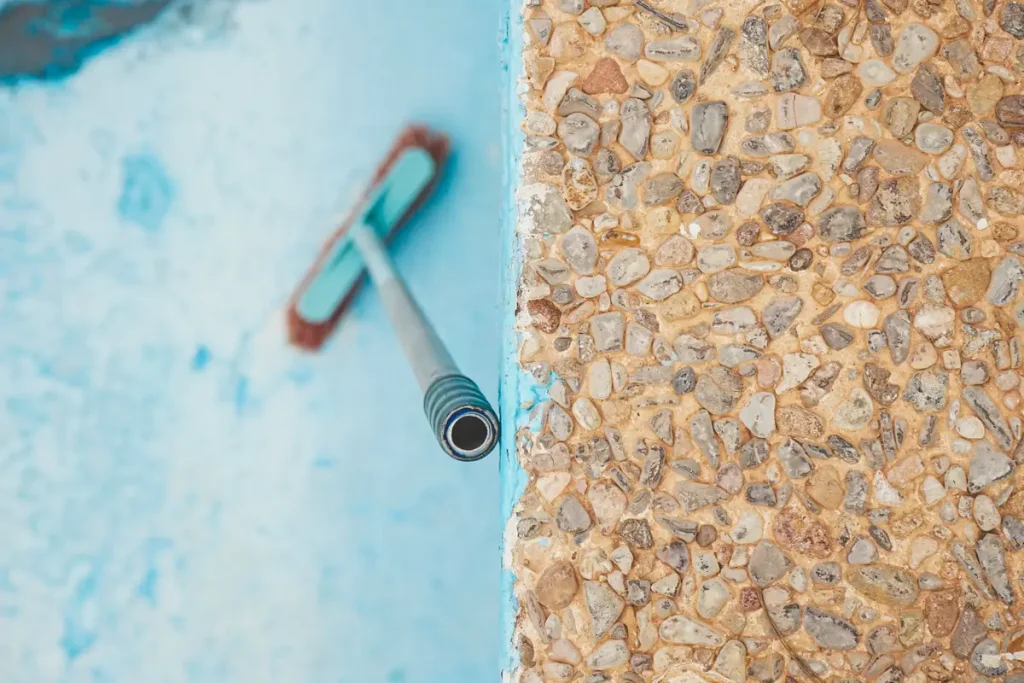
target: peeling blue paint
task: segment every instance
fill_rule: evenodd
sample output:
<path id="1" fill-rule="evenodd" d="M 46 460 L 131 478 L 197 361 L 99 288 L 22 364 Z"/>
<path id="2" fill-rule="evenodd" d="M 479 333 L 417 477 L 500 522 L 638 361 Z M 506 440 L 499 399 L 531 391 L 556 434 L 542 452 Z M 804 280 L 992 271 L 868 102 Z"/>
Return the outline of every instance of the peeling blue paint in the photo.
<path id="1" fill-rule="evenodd" d="M 234 402 L 235 408 L 239 411 L 243 410 L 249 401 L 249 379 L 243 376 L 236 380 L 234 392 Z"/>
<path id="2" fill-rule="evenodd" d="M 123 160 L 122 167 L 123 177 L 122 190 L 118 203 L 118 212 L 126 220 L 150 232 L 156 232 L 162 225 L 172 202 L 173 194 L 173 186 L 159 159 L 149 155 L 137 155 L 127 157 Z"/>
<path id="3" fill-rule="evenodd" d="M 194 354 L 191 366 L 194 371 L 199 372 L 205 369 L 209 364 L 212 358 L 212 355 L 209 349 L 205 345 L 200 345 Z"/>
<path id="4" fill-rule="evenodd" d="M 94 644 L 97 638 L 95 617 L 90 609 L 90 603 L 94 597 L 97 590 L 98 576 L 98 568 L 90 567 L 89 572 L 79 581 L 67 606 L 64 619 L 64 633 L 61 639 L 61 646 L 65 653 L 66 658 L 71 661 L 82 655 Z"/>
<path id="5" fill-rule="evenodd" d="M 503 428 L 500 459 L 501 509 L 503 523 L 511 517 L 515 505 L 526 489 L 528 478 L 518 461 L 517 443 L 518 431 L 527 423 L 528 413 L 524 408 L 524 400 L 534 398 L 537 383 L 519 365 L 520 336 L 517 330 L 515 315 L 522 264 L 521 248 L 516 231 L 517 216 L 515 194 L 520 175 L 520 161 L 525 143 L 520 124 L 524 113 L 517 90 L 522 70 L 522 48 L 523 17 L 518 0 L 508 0 L 503 12 L 502 41 L 502 66 L 505 77 L 503 111 L 503 139 L 505 165 L 503 169 L 504 208 L 502 227 L 503 261 L 508 269 L 503 280 L 503 349 L 499 401 Z M 514 629 L 519 607 L 515 592 L 516 574 L 503 563 L 510 551 L 503 534 L 502 543 L 503 566 L 501 576 L 501 645 L 499 665 L 503 679 L 514 672 L 518 661 L 518 650 L 514 640 Z"/>

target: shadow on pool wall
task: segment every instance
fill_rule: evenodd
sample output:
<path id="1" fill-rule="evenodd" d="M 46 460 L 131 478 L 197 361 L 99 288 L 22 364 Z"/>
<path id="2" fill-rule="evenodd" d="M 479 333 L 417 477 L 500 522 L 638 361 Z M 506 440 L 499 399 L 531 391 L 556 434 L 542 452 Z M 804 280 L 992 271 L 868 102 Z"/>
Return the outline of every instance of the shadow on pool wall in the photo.
<path id="1" fill-rule="evenodd" d="M 138 29 L 166 15 L 173 15 L 181 22 L 190 23 L 212 4 L 223 5 L 236 1 L 198 0 L 41 0 L 0 0 L 0 87 L 10 86 L 24 80 L 59 80 L 74 74 L 90 58 L 113 46 Z"/>

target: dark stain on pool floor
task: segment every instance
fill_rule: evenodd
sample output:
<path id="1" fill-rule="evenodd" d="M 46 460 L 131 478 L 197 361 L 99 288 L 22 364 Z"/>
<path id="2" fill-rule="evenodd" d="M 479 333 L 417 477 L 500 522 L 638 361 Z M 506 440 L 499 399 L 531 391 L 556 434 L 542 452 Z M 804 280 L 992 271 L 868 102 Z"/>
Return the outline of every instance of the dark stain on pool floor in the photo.
<path id="1" fill-rule="evenodd" d="M 0 10 L 0 87 L 25 79 L 60 79 L 75 73 L 88 58 L 113 45 L 137 28 L 154 20 L 171 5 L 173 0 L 137 0 L 133 2 L 102 0 L 56 0 L 42 4 L 35 2 L 17 2 Z"/>

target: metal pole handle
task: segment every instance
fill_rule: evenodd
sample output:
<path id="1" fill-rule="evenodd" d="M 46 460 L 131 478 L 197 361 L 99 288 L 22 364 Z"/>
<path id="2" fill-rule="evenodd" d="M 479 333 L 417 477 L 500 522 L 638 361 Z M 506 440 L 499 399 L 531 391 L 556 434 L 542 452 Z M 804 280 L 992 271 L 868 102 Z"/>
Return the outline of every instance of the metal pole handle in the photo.
<path id="1" fill-rule="evenodd" d="M 376 285 L 395 331 L 424 395 L 424 411 L 440 445 L 447 454 L 460 461 L 474 461 L 485 457 L 497 444 L 500 433 L 500 425 L 496 414 L 476 384 L 460 372 L 451 356 L 398 274 L 382 243 L 371 226 L 360 224 L 352 227 L 351 234 Z"/>

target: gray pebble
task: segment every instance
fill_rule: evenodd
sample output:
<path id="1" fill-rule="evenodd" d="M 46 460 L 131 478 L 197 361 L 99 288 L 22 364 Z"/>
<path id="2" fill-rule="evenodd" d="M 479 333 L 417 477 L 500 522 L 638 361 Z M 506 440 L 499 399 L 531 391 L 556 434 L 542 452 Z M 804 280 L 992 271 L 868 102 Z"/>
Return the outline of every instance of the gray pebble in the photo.
<path id="1" fill-rule="evenodd" d="M 756 157 L 766 157 L 778 154 L 794 152 L 795 146 L 795 140 L 791 134 L 787 132 L 781 131 L 764 135 L 748 137 L 741 142 L 741 149 L 745 155 Z"/>
<path id="2" fill-rule="evenodd" d="M 838 584 L 842 576 L 842 566 L 837 562 L 821 562 L 812 567 L 810 573 L 810 578 L 813 584 L 829 586 Z"/>
<path id="3" fill-rule="evenodd" d="M 792 479 L 800 479 L 808 476 L 813 470 L 813 466 L 804 449 L 798 442 L 792 439 L 788 439 L 777 448 L 777 456 L 787 476 Z"/>
<path id="4" fill-rule="evenodd" d="M 562 238 L 560 244 L 560 252 L 567 263 L 577 273 L 587 275 L 593 272 L 597 262 L 598 253 L 596 240 L 590 231 L 582 227 L 575 227 L 568 231 Z"/>
<path id="5" fill-rule="evenodd" d="M 649 206 L 655 206 L 669 203 L 677 198 L 683 189 L 683 182 L 673 173 L 665 172 L 648 177 L 645 182 L 644 205 Z"/>
<path id="6" fill-rule="evenodd" d="M 855 648 L 859 641 L 859 635 L 856 629 L 849 621 L 814 607 L 806 607 L 804 614 L 803 625 L 808 634 L 820 647 L 836 650 L 850 650 Z"/>
<path id="7" fill-rule="evenodd" d="M 682 395 L 693 391 L 696 383 L 696 376 L 692 367 L 684 367 L 674 375 L 671 382 L 674 393 L 678 395 Z"/>
<path id="8" fill-rule="evenodd" d="M 769 455 L 769 450 L 767 440 L 760 438 L 752 438 L 743 444 L 740 451 L 740 463 L 742 468 L 746 469 L 750 469 L 758 467 L 766 461 Z"/>
<path id="9" fill-rule="evenodd" d="M 590 118 L 584 114 L 574 113 L 561 120 L 558 125 L 558 135 L 571 153 L 585 156 L 589 156 L 595 148 L 600 132 L 599 126 Z"/>
<path id="10" fill-rule="evenodd" d="M 843 162 L 842 167 L 845 173 L 854 173 L 870 154 L 875 145 L 875 141 L 869 137 L 863 136 L 856 136 L 851 141 L 849 150 Z"/>
<path id="11" fill-rule="evenodd" d="M 748 16 L 741 25 L 741 35 L 739 52 L 741 66 L 754 75 L 761 78 L 767 76 L 769 72 L 768 29 L 765 20 L 756 16 Z"/>
<path id="12" fill-rule="evenodd" d="M 770 338 L 774 339 L 782 335 L 790 326 L 802 310 L 803 302 L 798 296 L 778 297 L 767 304 L 762 314 L 762 320 Z"/>
<path id="13" fill-rule="evenodd" d="M 959 260 L 965 260 L 971 257 L 973 250 L 973 242 L 970 232 L 954 218 L 940 225 L 936 233 L 938 251 L 947 257 Z"/>
<path id="14" fill-rule="evenodd" d="M 727 54 L 736 37 L 736 30 L 724 26 L 719 28 L 711 42 L 705 62 L 702 65 L 699 76 L 699 83 L 704 84 L 711 75 L 715 73 Z"/>
<path id="15" fill-rule="evenodd" d="M 998 656 L 1000 652 L 999 646 L 990 638 L 986 638 L 979 643 L 972 652 L 970 661 L 973 669 L 978 673 L 984 676 L 991 677 L 997 677 L 1006 674 L 1008 670 L 1006 663 L 1000 659 L 996 659 L 995 665 L 987 663 L 990 657 L 994 655 Z"/>
<path id="16" fill-rule="evenodd" d="M 575 498 L 571 496 L 567 496 L 560 504 L 556 514 L 556 523 L 559 529 L 565 532 L 574 534 L 583 532 L 589 529 L 592 523 L 590 516 L 583 505 Z"/>
<path id="17" fill-rule="evenodd" d="M 1013 446 L 1014 439 L 1009 427 L 999 408 L 983 389 L 979 387 L 970 386 L 963 389 L 962 394 L 964 400 L 982 422 L 999 447 L 1007 450 Z"/>
<path id="18" fill-rule="evenodd" d="M 637 61 L 641 55 L 645 38 L 642 30 L 633 23 L 621 23 L 612 28 L 604 39 L 604 46 L 607 51 L 630 63 Z"/>
<path id="19" fill-rule="evenodd" d="M 713 273 L 708 280 L 708 289 L 712 298 L 722 303 L 733 304 L 742 302 L 754 297 L 760 292 L 764 285 L 764 277 L 756 273 L 750 273 L 741 269 L 731 269 Z"/>
<path id="20" fill-rule="evenodd" d="M 741 181 L 739 160 L 734 157 L 726 157 L 716 161 L 712 168 L 710 183 L 711 194 L 720 205 L 730 205 L 734 203 L 740 190 Z"/>
<path id="21" fill-rule="evenodd" d="M 909 356 L 911 343 L 911 322 L 909 313 L 905 310 L 898 310 L 887 316 L 883 322 L 883 330 L 892 360 L 895 365 L 901 365 Z"/>
<path id="22" fill-rule="evenodd" d="M 797 250 L 790 259 L 788 264 L 791 270 L 798 272 L 809 268 L 813 260 L 813 253 L 810 249 L 802 248 Z M 895 285 L 893 285 L 893 291 L 895 291 Z"/>
<path id="23" fill-rule="evenodd" d="M 881 300 L 892 297 L 896 292 L 896 283 L 889 275 L 874 275 L 864 283 L 863 288 L 870 296 L 876 299 Z"/>
<path id="24" fill-rule="evenodd" d="M 793 35 L 799 30 L 800 26 L 799 22 L 795 16 L 787 15 L 772 23 L 768 31 L 768 42 L 772 50 L 777 50 Z"/>
<path id="25" fill-rule="evenodd" d="M 1003 543 L 997 534 L 990 533 L 985 535 L 976 543 L 976 552 L 979 562 L 987 580 L 998 598 L 1007 605 L 1015 605 L 1016 599 L 1007 572 L 1005 549 Z"/>
<path id="26" fill-rule="evenodd" d="M 819 219 L 817 227 L 820 237 L 825 241 L 831 243 L 853 241 L 860 238 L 866 230 L 866 223 L 863 214 L 860 209 L 854 206 L 838 206 L 824 212 Z"/>
<path id="27" fill-rule="evenodd" d="M 691 36 L 681 36 L 677 37 L 654 40 L 647 43 L 644 50 L 645 56 L 652 61 L 662 62 L 697 61 L 701 58 L 701 46 L 699 41 Z"/>
<path id="28" fill-rule="evenodd" d="M 1017 39 L 1024 39 L 1024 4 L 1016 2 L 1008 2 L 1000 11 L 998 17 L 999 24 L 1002 29 Z"/>
<path id="29" fill-rule="evenodd" d="M 761 588 L 767 587 L 783 576 L 788 570 L 792 563 L 785 553 L 776 544 L 763 539 L 754 549 L 750 556 L 747 569 L 752 581 Z"/>
<path id="30" fill-rule="evenodd" d="M 868 483 L 864 473 L 856 470 L 849 470 L 845 476 L 846 492 L 844 496 L 843 509 L 854 514 L 863 514 L 866 508 L 868 489 Z"/>
<path id="31" fill-rule="evenodd" d="M 668 86 L 670 94 L 675 101 L 680 104 L 684 103 L 690 99 L 694 93 L 697 87 L 696 76 L 693 71 L 684 68 L 677 73 Z"/>
<path id="32" fill-rule="evenodd" d="M 925 370 L 913 374 L 907 384 L 903 397 L 908 402 L 919 412 L 935 412 L 946 407 L 946 395 L 948 388 L 948 373 L 943 370 Z"/>
<path id="33" fill-rule="evenodd" d="M 791 178 L 772 188 L 770 198 L 774 201 L 784 200 L 805 207 L 822 191 L 822 182 L 819 176 L 813 172 L 807 172 Z"/>
<path id="34" fill-rule="evenodd" d="M 772 234 L 781 236 L 791 234 L 804 222 L 804 211 L 791 202 L 779 201 L 768 205 L 759 212 Z"/>
<path id="35" fill-rule="evenodd" d="M 642 160 L 647 153 L 651 129 L 651 112 L 647 105 L 640 99 L 630 98 L 623 103 L 621 111 L 622 129 L 619 135 L 619 143 L 637 159 Z"/>
<path id="36" fill-rule="evenodd" d="M 789 92 L 800 88 L 807 82 L 808 76 L 800 57 L 800 50 L 796 48 L 784 48 L 775 53 L 772 60 L 770 74 L 773 90 L 779 94 Z"/>
<path id="37" fill-rule="evenodd" d="M 978 493 L 992 483 L 1005 479 L 1013 473 L 1015 466 L 1012 460 L 985 441 L 980 441 L 975 444 L 968 472 L 968 493 L 973 494 Z"/>
<path id="38" fill-rule="evenodd" d="M 777 500 L 776 495 L 772 485 L 765 483 L 752 483 L 748 485 L 745 496 L 747 501 L 752 504 L 770 507 L 775 507 Z"/>
<path id="39" fill-rule="evenodd" d="M 914 99 L 926 110 L 938 115 L 944 111 L 945 99 L 945 91 L 941 77 L 936 69 L 930 64 L 922 64 L 918 68 L 910 85 L 910 92 Z"/>
<path id="40" fill-rule="evenodd" d="M 875 51 L 880 57 L 886 57 L 892 54 L 894 47 L 894 43 L 889 24 L 871 24 L 869 34 L 870 40 Z"/>
<path id="41" fill-rule="evenodd" d="M 718 150 L 723 138 L 728 122 L 729 115 L 726 103 L 721 101 L 712 101 L 694 104 L 691 114 L 691 145 L 698 152 L 708 155 L 715 154 Z"/>

